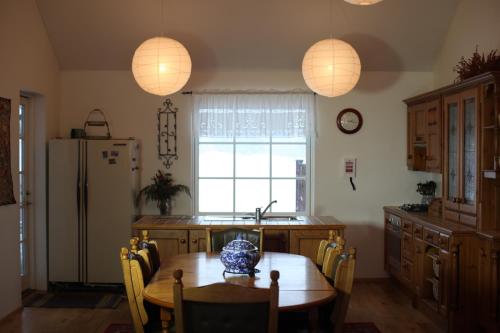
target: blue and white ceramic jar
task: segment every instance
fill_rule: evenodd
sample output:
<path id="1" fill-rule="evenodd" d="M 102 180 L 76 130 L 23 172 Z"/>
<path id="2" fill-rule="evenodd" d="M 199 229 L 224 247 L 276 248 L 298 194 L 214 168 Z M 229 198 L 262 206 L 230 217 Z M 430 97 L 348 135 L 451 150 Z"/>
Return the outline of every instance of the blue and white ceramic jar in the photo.
<path id="1" fill-rule="evenodd" d="M 258 270 L 254 269 L 260 259 L 260 253 L 257 247 L 247 240 L 236 239 L 228 243 L 223 249 L 220 255 L 220 258 L 225 267 L 225 272 L 239 274 L 248 274 L 252 277 Z"/>

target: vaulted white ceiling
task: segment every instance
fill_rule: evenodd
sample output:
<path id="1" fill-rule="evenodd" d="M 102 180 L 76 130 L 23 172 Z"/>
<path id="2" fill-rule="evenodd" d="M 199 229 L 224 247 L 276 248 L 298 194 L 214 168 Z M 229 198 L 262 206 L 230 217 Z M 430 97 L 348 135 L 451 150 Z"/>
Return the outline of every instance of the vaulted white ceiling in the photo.
<path id="1" fill-rule="evenodd" d="M 36 0 L 62 70 L 129 70 L 135 48 L 144 40 L 162 33 L 178 40 L 185 45 L 191 54 L 194 70 L 287 70 L 300 69 L 303 56 L 309 46 L 319 40 L 333 36 L 351 43 L 360 54 L 363 70 L 376 70 L 397 71 L 401 70 L 424 71 L 431 70 L 444 39 L 459 0 L 385 0 L 374 6 L 353 6 L 341 0 L 332 0 L 332 21 L 330 21 L 330 0 L 164 0 L 164 23 L 161 22 L 161 0 Z"/>

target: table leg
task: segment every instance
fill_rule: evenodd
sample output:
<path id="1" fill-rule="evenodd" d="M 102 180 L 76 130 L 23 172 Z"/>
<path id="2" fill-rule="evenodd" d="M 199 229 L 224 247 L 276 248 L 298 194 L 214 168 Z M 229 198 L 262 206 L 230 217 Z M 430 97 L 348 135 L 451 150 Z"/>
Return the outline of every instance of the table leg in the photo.
<path id="1" fill-rule="evenodd" d="M 309 332 L 318 332 L 319 313 L 318 308 L 319 307 L 314 307 L 309 310 Z"/>
<path id="2" fill-rule="evenodd" d="M 160 316 L 162 327 L 162 333 L 169 333 L 168 329 L 170 321 L 171 321 L 172 317 L 170 311 L 167 309 L 162 307 L 160 310 Z"/>

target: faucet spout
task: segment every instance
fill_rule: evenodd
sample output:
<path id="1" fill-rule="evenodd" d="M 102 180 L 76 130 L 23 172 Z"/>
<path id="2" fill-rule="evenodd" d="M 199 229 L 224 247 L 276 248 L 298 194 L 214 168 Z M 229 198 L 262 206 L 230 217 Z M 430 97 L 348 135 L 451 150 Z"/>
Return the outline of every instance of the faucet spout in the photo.
<path id="1" fill-rule="evenodd" d="M 264 215 L 270 208 L 273 204 L 277 203 L 277 200 L 274 200 L 270 202 L 261 213 L 261 219 Z"/>

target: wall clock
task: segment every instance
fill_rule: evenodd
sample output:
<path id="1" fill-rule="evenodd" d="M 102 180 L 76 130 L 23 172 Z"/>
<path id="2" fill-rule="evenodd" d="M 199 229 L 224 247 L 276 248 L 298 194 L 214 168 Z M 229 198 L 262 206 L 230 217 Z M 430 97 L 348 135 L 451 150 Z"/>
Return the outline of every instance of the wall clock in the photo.
<path id="1" fill-rule="evenodd" d="M 353 134 L 357 132 L 361 129 L 363 123 L 363 119 L 361 113 L 355 109 L 351 108 L 348 108 L 343 110 L 338 114 L 337 119 L 337 125 L 340 130 L 341 131 L 346 134 Z"/>

